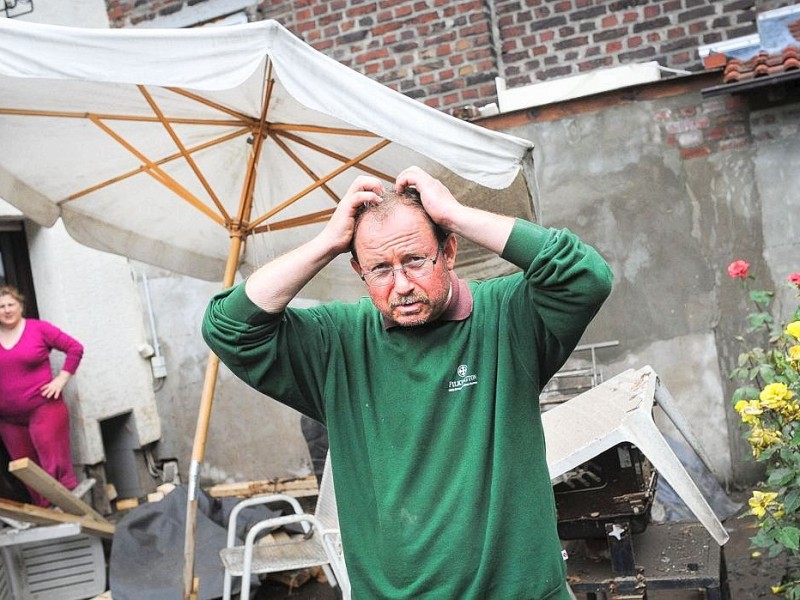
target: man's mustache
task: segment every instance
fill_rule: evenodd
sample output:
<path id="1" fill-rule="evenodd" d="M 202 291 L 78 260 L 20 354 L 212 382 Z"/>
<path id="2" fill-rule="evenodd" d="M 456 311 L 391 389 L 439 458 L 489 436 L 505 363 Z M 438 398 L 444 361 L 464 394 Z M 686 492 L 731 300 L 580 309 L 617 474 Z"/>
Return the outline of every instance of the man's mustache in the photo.
<path id="1" fill-rule="evenodd" d="M 395 308 L 401 306 L 410 305 L 416 303 L 429 304 L 429 299 L 426 295 L 416 294 L 400 297 L 390 303 L 391 308 Z"/>

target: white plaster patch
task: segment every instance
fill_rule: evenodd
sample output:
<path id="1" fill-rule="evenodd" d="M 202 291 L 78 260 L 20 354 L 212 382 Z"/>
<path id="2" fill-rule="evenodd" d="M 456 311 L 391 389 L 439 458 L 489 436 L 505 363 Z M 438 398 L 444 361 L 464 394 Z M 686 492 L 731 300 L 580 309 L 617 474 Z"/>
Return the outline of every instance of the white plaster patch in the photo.
<path id="1" fill-rule="evenodd" d="M 634 280 L 642 269 L 648 268 L 650 261 L 650 254 L 647 248 L 647 237 L 643 234 L 638 234 L 625 255 L 625 259 L 623 263 L 623 274 L 626 280 L 630 281 Z"/>

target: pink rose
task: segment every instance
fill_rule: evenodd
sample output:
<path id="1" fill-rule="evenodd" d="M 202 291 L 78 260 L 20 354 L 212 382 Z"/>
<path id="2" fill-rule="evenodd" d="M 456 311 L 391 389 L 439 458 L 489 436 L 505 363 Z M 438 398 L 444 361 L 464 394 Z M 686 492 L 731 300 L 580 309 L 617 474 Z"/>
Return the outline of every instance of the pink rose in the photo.
<path id="1" fill-rule="evenodd" d="M 800 288 L 800 272 L 793 272 L 795 273 L 791 273 L 788 277 L 788 281 L 792 284 Z"/>
<path id="2" fill-rule="evenodd" d="M 728 275 L 732 278 L 745 279 L 748 275 L 750 264 L 743 260 L 736 260 L 729 265 L 727 269 Z"/>

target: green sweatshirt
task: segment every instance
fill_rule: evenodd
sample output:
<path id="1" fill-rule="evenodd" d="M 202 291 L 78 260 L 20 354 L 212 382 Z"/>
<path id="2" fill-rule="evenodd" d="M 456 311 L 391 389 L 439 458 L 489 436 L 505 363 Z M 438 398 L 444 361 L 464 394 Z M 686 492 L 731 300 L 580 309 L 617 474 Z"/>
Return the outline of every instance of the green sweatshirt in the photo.
<path id="1" fill-rule="evenodd" d="M 602 257 L 567 230 L 550 230 L 518 219 L 501 256 L 522 269 L 522 273 L 469 284 L 474 300 L 473 313 L 462 321 L 437 321 L 420 327 L 384 329 L 381 315 L 367 297 L 354 304 L 333 303 L 307 309 L 287 309 L 281 314 L 267 314 L 250 302 L 241 284 L 214 297 L 202 323 L 205 341 L 231 370 L 252 387 L 327 425 L 345 557 L 355 600 L 392 599 L 495 600 L 568 598 L 553 495 L 547 467 L 538 396 L 545 383 L 561 367 L 610 291 L 612 275 Z"/>

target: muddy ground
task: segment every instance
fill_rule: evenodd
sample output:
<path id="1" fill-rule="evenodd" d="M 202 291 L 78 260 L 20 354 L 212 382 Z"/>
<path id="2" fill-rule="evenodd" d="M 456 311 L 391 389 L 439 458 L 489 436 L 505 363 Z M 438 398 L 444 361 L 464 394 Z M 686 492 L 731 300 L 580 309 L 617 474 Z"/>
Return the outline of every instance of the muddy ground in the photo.
<path id="1" fill-rule="evenodd" d="M 729 600 L 756 600 L 760 598 L 776 598 L 770 591 L 770 586 L 779 582 L 786 571 L 788 559 L 784 557 L 770 558 L 756 553 L 750 544 L 750 537 L 755 533 L 754 522 L 751 517 L 739 518 L 735 516 L 725 521 L 725 526 L 731 537 L 723 551 L 727 568 L 727 578 L 730 595 Z M 329 585 L 311 580 L 292 590 L 287 585 L 272 581 L 266 581 L 258 590 L 256 600 L 336 600 L 337 596 Z M 647 600 L 692 600 L 706 597 L 700 591 L 695 590 L 650 592 Z M 577 595 L 581 600 L 587 596 Z"/>

